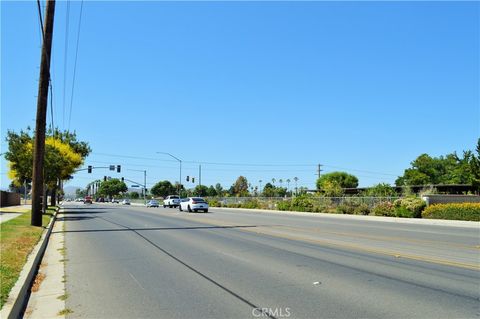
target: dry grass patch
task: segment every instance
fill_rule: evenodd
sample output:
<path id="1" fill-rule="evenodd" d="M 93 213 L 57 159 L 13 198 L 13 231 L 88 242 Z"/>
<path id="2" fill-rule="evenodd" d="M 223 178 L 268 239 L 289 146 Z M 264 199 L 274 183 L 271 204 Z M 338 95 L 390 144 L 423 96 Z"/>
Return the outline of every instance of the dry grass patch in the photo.
<path id="1" fill-rule="evenodd" d="M 31 289 L 32 292 L 37 292 L 39 289 L 41 284 L 45 278 L 46 277 L 45 274 L 41 273 L 38 273 L 34 281 L 34 283 Z"/>
<path id="2" fill-rule="evenodd" d="M 50 208 L 49 214 L 42 216 L 42 221 L 43 227 L 30 226 L 31 213 L 25 213 L 15 218 L 1 224 L 0 249 L 0 308 L 2 308 L 8 297 L 9 292 L 16 282 L 21 271 L 30 253 L 39 240 L 45 228 L 48 224 L 55 208 Z"/>

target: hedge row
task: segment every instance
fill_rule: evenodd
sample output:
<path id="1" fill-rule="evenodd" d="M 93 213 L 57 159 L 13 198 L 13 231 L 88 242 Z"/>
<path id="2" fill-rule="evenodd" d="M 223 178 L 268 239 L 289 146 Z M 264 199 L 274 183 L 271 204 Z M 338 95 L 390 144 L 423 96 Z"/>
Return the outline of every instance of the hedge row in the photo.
<path id="1" fill-rule="evenodd" d="M 444 204 L 433 205 L 426 208 L 426 204 L 422 199 L 415 197 L 407 197 L 395 200 L 394 202 L 385 201 L 372 206 L 363 203 L 355 202 L 346 202 L 338 205 L 327 201 L 320 202 L 314 197 L 310 195 L 301 195 L 288 200 L 274 201 L 253 199 L 240 203 L 231 203 L 226 205 L 216 200 L 209 200 L 210 206 L 215 207 L 243 208 L 256 209 L 273 209 L 285 211 L 314 212 L 344 214 L 367 215 L 410 218 L 425 218 L 474 221 L 480 221 L 480 203 Z"/>
<path id="2" fill-rule="evenodd" d="M 480 203 L 451 203 L 449 204 L 440 204 L 432 205 L 425 209 L 422 213 L 422 218 L 441 219 L 457 220 L 474 221 L 480 221 Z"/>

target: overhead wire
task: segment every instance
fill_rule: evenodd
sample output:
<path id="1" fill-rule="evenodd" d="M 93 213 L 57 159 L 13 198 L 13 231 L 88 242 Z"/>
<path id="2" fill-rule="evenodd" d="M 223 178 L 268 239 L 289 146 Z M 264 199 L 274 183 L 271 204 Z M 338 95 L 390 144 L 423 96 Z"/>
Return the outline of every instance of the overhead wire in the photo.
<path id="1" fill-rule="evenodd" d="M 83 9 L 83 5 L 84 1 L 82 0 L 81 2 L 78 26 L 77 33 L 76 50 L 74 64 L 73 76 L 71 94 L 70 99 L 69 118 L 68 122 L 67 131 L 71 130 L 70 129 L 72 114 L 73 105 L 74 93 L 76 74 L 78 55 L 79 43 L 81 27 Z"/>
<path id="2" fill-rule="evenodd" d="M 66 0 L 66 12 L 65 33 L 64 55 L 64 60 L 63 89 L 63 110 L 62 121 L 63 129 L 65 129 L 65 124 L 66 102 L 66 95 L 67 77 L 68 55 L 69 32 L 69 27 L 70 5 L 70 0 Z"/>

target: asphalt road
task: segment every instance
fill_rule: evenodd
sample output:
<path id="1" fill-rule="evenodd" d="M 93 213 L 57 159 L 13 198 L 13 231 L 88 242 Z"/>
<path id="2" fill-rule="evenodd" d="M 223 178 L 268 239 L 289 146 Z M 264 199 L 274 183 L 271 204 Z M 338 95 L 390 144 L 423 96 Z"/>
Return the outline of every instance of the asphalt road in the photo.
<path id="1" fill-rule="evenodd" d="M 479 228 L 469 228 L 392 223 L 313 216 L 298 216 L 210 209 L 210 213 L 182 213 L 175 209 L 151 208 L 104 204 L 82 205 L 69 204 L 62 218 L 66 221 L 66 238 L 67 260 L 66 267 L 67 307 L 73 311 L 68 318 L 268 318 L 267 313 L 276 318 L 480 318 L 480 249 Z"/>

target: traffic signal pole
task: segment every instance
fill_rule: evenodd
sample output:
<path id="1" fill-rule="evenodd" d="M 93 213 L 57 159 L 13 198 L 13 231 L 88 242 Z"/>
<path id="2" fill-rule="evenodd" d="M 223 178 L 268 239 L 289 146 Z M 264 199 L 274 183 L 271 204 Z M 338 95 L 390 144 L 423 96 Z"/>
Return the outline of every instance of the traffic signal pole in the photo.
<path id="1" fill-rule="evenodd" d="M 55 4 L 55 0 L 47 0 L 46 9 L 44 31 L 44 37 L 42 47 L 40 72 L 39 87 L 37 101 L 37 106 L 36 123 L 34 144 L 32 186 L 32 203 L 31 226 L 42 226 L 42 211 L 41 198 L 44 187 L 44 177 L 43 173 L 44 165 L 45 141 L 46 121 L 49 81 L 50 81 L 50 63 L 54 20 Z M 43 198 L 43 201 L 46 202 L 47 198 Z"/>

